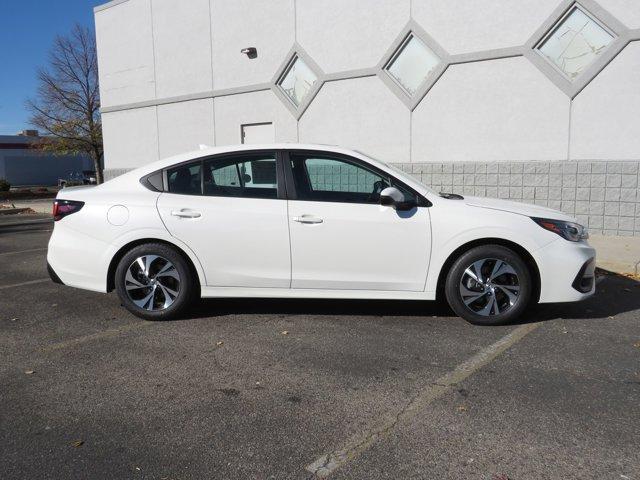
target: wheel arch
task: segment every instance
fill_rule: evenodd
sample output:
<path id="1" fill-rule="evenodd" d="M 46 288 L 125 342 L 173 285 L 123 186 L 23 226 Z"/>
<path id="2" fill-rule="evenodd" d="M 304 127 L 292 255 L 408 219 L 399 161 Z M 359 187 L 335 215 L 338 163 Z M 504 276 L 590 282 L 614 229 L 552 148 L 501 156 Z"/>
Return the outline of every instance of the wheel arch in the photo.
<path id="1" fill-rule="evenodd" d="M 541 286 L 541 280 L 539 268 L 534 258 L 528 250 L 521 245 L 515 242 L 501 238 L 483 238 L 470 241 L 458 247 L 448 256 L 440 270 L 437 283 L 436 298 L 440 300 L 445 298 L 444 293 L 446 277 L 456 259 L 466 252 L 478 246 L 491 245 L 496 245 L 503 246 L 512 250 L 522 257 L 530 271 L 534 286 L 532 298 L 533 302 L 538 302 L 540 296 Z"/>
<path id="2" fill-rule="evenodd" d="M 141 238 L 129 242 L 124 245 L 115 253 L 110 262 L 107 273 L 107 292 L 112 292 L 115 288 L 115 272 L 120 261 L 128 251 L 140 245 L 151 243 L 156 243 L 165 245 L 177 251 L 183 258 L 189 267 L 194 279 L 197 283 L 198 290 L 200 289 L 202 284 L 199 272 L 192 259 L 186 251 L 176 244 L 163 239 L 155 238 Z"/>

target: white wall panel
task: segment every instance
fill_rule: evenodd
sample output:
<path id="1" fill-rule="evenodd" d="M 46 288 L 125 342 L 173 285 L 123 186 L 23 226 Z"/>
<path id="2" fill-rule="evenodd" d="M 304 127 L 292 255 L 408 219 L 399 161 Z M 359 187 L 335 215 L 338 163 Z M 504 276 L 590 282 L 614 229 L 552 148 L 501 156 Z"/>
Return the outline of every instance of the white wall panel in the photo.
<path id="1" fill-rule="evenodd" d="M 155 99 L 154 59 L 150 0 L 130 0 L 116 6 L 97 12 L 95 16 L 99 66 L 102 108 L 106 107 Z"/>
<path id="2" fill-rule="evenodd" d="M 156 106 L 108 113 L 102 115 L 105 152 L 105 165 L 107 169 L 130 168 L 135 168 L 154 161 L 158 160 L 158 140 Z"/>
<path id="3" fill-rule="evenodd" d="M 410 113 L 404 104 L 376 76 L 331 82 L 325 84 L 300 120 L 299 133 L 301 142 L 331 144 L 357 149 L 388 162 L 400 163 L 409 161 L 409 147 Z"/>
<path id="4" fill-rule="evenodd" d="M 640 159 L 640 41 L 631 42 L 575 99 L 572 106 L 571 137 L 571 155 L 573 159 L 602 159 L 611 160 Z"/>
<path id="5" fill-rule="evenodd" d="M 412 129 L 412 162 L 497 161 L 559 160 L 568 158 L 569 99 L 526 59 L 518 57 L 514 58 L 451 66 L 414 111 Z"/>
<path id="6" fill-rule="evenodd" d="M 598 3 L 621 22 L 630 28 L 640 28 L 640 0 L 598 0 Z"/>
<path id="7" fill-rule="evenodd" d="M 314 59 L 326 73 L 376 66 L 410 18 L 410 0 L 297 0 L 296 8 L 297 20 L 297 41 Z"/>
<path id="8" fill-rule="evenodd" d="M 203 99 L 158 106 L 158 122 L 160 159 L 189 151 L 198 150 L 200 144 L 212 146 L 215 144 L 214 135 L 214 122 L 213 99 Z"/>
<path id="9" fill-rule="evenodd" d="M 559 6 L 560 0 L 421 0 L 412 2 L 412 17 L 451 54 L 463 53 L 517 46 L 524 44 L 553 12 Z"/>
<path id="10" fill-rule="evenodd" d="M 255 92 L 215 98 L 215 133 L 216 145 L 232 145 L 241 143 L 241 125 L 246 124 L 265 123 L 270 122 L 274 124 L 276 142 L 295 142 L 297 138 L 297 131 L 296 120 L 271 90 Z"/>
<path id="11" fill-rule="evenodd" d="M 269 82 L 293 45 L 294 41 L 294 11 L 293 0 L 271 0 L 267 1 L 245 0 L 212 0 L 213 48 L 214 82 L 215 89 L 223 89 L 259 83 Z M 250 59 L 239 51 L 246 47 L 257 47 L 258 58 Z"/>
<path id="12" fill-rule="evenodd" d="M 158 98 L 163 98 L 202 92 L 212 90 L 211 41 L 211 27 L 209 13 L 209 0 L 191 0 L 187 1 L 163 0 L 153 0 L 153 12 L 157 93 Z"/>

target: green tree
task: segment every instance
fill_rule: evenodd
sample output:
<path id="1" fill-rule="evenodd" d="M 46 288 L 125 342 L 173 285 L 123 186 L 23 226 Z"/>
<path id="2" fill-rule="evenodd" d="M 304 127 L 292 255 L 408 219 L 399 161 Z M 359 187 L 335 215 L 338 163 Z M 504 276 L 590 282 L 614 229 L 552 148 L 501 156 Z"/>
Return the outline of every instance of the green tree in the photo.
<path id="1" fill-rule="evenodd" d="M 35 97 L 27 102 L 27 106 L 31 113 L 30 122 L 44 133 L 44 137 L 38 143 L 38 147 L 57 154 L 80 153 L 89 154 L 93 160 L 98 184 L 103 182 L 102 162 L 103 158 L 103 147 L 97 60 L 95 36 L 89 29 L 76 24 L 69 35 L 56 37 L 49 55 L 47 67 L 38 69 L 38 89 Z"/>

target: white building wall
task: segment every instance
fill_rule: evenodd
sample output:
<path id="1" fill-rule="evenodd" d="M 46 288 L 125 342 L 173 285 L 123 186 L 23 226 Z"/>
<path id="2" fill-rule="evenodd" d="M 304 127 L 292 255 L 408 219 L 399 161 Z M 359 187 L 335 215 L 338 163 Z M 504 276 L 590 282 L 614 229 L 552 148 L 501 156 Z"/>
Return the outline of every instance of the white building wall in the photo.
<path id="1" fill-rule="evenodd" d="M 413 160 L 420 162 L 437 162 L 559 160 L 567 159 L 570 99 L 550 82 L 545 76 L 523 57 L 511 58 L 462 64 L 451 66 L 413 112 L 412 144 Z"/>
<path id="2" fill-rule="evenodd" d="M 210 91 L 213 83 L 212 65 L 211 28 L 209 12 L 209 0 L 190 0 L 186 1 L 166 0 L 152 0 L 156 94 L 158 99 Z"/>
<path id="3" fill-rule="evenodd" d="M 215 145 L 213 98 L 181 102 L 157 106 L 159 150 L 159 157 L 164 158 L 181 153 L 198 149 L 200 145 Z"/>
<path id="4" fill-rule="evenodd" d="M 410 18 L 410 0 L 298 0 L 296 6 L 296 27 L 297 41 L 327 74 L 376 66 L 391 44 Z"/>

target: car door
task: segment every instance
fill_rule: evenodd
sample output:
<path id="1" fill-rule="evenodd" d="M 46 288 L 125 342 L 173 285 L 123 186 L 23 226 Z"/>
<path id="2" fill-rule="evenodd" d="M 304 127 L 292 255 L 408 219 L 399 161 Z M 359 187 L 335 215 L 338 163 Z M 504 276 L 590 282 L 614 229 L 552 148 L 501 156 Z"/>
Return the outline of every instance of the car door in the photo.
<path id="1" fill-rule="evenodd" d="M 313 151 L 290 151 L 285 165 L 289 200 L 289 217 L 292 265 L 292 289 L 357 289 L 391 291 L 423 291 L 427 274 L 431 242 L 428 202 L 396 179 L 364 162 L 353 158 L 336 154 Z M 395 186 L 419 205 L 407 211 L 397 211 L 393 207 L 380 205 L 380 191 L 389 186 Z"/>
<path id="2" fill-rule="evenodd" d="M 290 288 L 290 250 L 284 182 L 276 152 L 267 151 L 242 154 L 227 154 L 167 169 L 165 179 L 167 191 L 160 195 L 157 204 L 160 215 L 170 233 L 188 245 L 196 254 L 204 268 L 207 285 L 221 287 L 261 287 Z"/>

